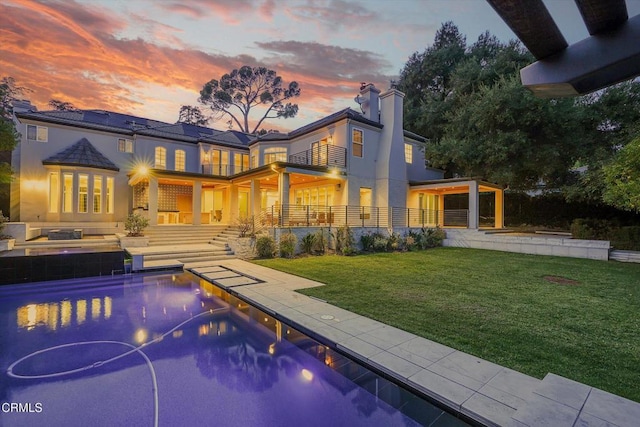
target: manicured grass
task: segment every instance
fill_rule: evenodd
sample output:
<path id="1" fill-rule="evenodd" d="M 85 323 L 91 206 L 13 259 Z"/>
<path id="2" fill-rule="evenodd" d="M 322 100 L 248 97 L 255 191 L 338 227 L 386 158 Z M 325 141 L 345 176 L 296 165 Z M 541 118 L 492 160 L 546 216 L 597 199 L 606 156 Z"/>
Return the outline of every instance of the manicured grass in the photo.
<path id="1" fill-rule="evenodd" d="M 539 256 L 457 248 L 439 248 L 420 252 L 371 254 L 351 257 L 330 256 L 287 259 L 258 260 L 258 264 L 323 282 L 326 286 L 300 291 L 306 294 L 323 299 L 332 304 L 530 375 L 540 378 L 552 372 L 640 402 L 640 265 L 601 261 Z M 557 284 L 545 280 L 544 276 L 557 276 L 578 282 L 571 284 Z"/>

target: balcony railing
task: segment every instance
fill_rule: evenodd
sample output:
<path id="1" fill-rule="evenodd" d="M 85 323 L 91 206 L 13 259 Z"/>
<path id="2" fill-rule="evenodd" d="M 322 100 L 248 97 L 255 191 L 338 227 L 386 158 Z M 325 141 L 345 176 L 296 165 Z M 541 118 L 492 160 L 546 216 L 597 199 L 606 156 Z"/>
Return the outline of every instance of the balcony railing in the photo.
<path id="1" fill-rule="evenodd" d="M 346 166 L 346 149 L 342 147 L 327 145 L 320 146 L 298 153 L 289 155 L 289 163 L 318 166 L 336 167 L 345 168 Z"/>
<path id="2" fill-rule="evenodd" d="M 338 227 L 346 224 L 352 227 L 366 227 L 377 228 L 434 227 L 438 225 L 450 227 L 468 227 L 468 209 L 446 210 L 431 210 L 411 208 L 384 208 L 364 206 L 328 206 L 306 205 L 285 205 L 281 206 L 273 206 L 262 211 L 256 220 L 256 230 L 268 227 Z"/>

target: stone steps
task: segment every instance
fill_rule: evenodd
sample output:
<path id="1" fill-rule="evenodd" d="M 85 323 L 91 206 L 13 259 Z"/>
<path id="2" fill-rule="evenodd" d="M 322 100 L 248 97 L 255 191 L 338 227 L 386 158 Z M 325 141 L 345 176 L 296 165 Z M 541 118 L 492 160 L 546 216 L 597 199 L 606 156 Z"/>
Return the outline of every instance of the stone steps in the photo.
<path id="1" fill-rule="evenodd" d="M 617 250 L 612 250 L 609 255 L 609 259 L 621 262 L 625 262 L 640 263 L 640 252 L 635 251 Z"/>
<path id="2" fill-rule="evenodd" d="M 177 244 L 194 244 L 207 243 L 218 235 L 225 231 L 229 227 L 225 225 L 204 225 L 200 226 L 188 225 L 178 225 L 174 226 L 168 225 L 166 226 L 152 226 L 145 230 L 145 234 L 149 239 L 149 246 L 159 246 Z"/>

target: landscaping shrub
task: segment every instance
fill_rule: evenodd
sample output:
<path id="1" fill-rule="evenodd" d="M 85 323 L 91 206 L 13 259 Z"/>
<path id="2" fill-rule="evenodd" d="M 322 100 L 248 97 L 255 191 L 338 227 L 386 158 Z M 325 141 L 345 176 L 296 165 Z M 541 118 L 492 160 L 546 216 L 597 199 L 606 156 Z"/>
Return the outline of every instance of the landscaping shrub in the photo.
<path id="1" fill-rule="evenodd" d="M 270 236 L 260 236 L 256 241 L 256 253 L 259 258 L 273 258 L 276 252 L 276 244 L 274 239 Z"/>
<path id="2" fill-rule="evenodd" d="M 295 251 L 297 243 L 297 236 L 289 231 L 289 232 L 280 236 L 279 248 L 280 252 L 280 256 L 284 258 L 293 258 Z"/>
<path id="3" fill-rule="evenodd" d="M 301 248 L 302 252 L 308 254 L 312 254 L 314 250 L 314 248 L 316 244 L 316 234 L 314 233 L 309 233 L 304 236 L 301 240 Z"/>
<path id="4" fill-rule="evenodd" d="M 327 237 L 324 231 L 321 227 L 314 235 L 313 251 L 318 254 L 325 254 L 327 247 Z"/>
<path id="5" fill-rule="evenodd" d="M 445 232 L 438 227 L 434 228 L 422 228 L 419 233 L 415 233 L 411 236 L 415 239 L 415 246 L 420 249 L 426 249 L 441 246 L 443 241 L 445 237 Z"/>
<path id="6" fill-rule="evenodd" d="M 576 239 L 599 240 L 607 240 L 611 242 L 611 246 L 616 249 L 627 250 L 640 251 L 640 226 L 619 226 L 618 220 L 611 220 L 587 218 L 575 219 L 571 225 L 571 231 L 572 237 Z"/>
<path id="7" fill-rule="evenodd" d="M 4 216 L 4 215 L 1 209 L 0 212 L 0 240 L 4 239 L 8 239 L 12 237 L 4 234 L 3 232 L 5 228 L 6 224 L 9 220 L 9 218 Z"/>
<path id="8" fill-rule="evenodd" d="M 343 255 L 353 255 L 356 251 L 355 239 L 353 235 L 353 232 L 347 224 L 337 229 L 335 233 L 336 253 Z"/>
<path id="9" fill-rule="evenodd" d="M 360 240 L 361 246 L 363 251 L 368 252 L 372 252 L 373 250 L 373 245 L 374 239 L 377 233 L 374 233 L 368 232 L 361 235 Z"/>
<path id="10" fill-rule="evenodd" d="M 143 232 L 145 228 L 149 226 L 149 220 L 141 215 L 136 213 L 132 213 L 125 219 L 124 226 L 125 230 L 128 232 L 127 236 L 135 237 L 144 236 Z"/>
<path id="11" fill-rule="evenodd" d="M 388 240 L 386 237 L 380 234 L 376 233 L 376 234 L 373 239 L 373 250 L 376 252 L 384 252 L 387 250 Z"/>
<path id="12" fill-rule="evenodd" d="M 609 236 L 611 235 L 612 228 L 615 228 L 615 224 L 609 220 L 603 219 L 580 218 L 574 220 L 571 225 L 571 233 L 573 238 L 580 239 L 610 240 Z"/>
<path id="13" fill-rule="evenodd" d="M 411 251 L 419 249 L 418 248 L 415 237 L 414 233 L 410 232 L 405 237 L 405 246 L 408 251 Z"/>
<path id="14" fill-rule="evenodd" d="M 612 246 L 616 249 L 638 251 L 640 251 L 640 226 L 625 226 L 612 230 L 610 242 Z"/>
<path id="15" fill-rule="evenodd" d="M 246 216 L 242 216 L 235 219 L 234 223 L 237 228 L 239 232 L 239 237 L 246 237 L 248 233 L 250 235 L 255 234 L 253 233 L 254 225 L 254 217 L 252 216 L 248 217 Z"/>
<path id="16" fill-rule="evenodd" d="M 404 250 L 404 242 L 403 238 L 399 234 L 391 232 L 387 240 L 387 250 L 390 251 L 399 251 Z"/>

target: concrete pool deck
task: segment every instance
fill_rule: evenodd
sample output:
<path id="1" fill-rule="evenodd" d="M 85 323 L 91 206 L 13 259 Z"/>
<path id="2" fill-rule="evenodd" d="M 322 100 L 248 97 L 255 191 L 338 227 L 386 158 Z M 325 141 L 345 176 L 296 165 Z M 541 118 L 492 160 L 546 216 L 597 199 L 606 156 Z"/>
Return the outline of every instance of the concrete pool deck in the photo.
<path id="1" fill-rule="evenodd" d="M 324 285 L 317 282 L 236 259 L 185 264 L 185 268 L 237 295 L 277 318 L 369 365 L 460 413 L 484 425 L 521 427 L 532 426 L 636 426 L 640 417 L 640 403 L 549 373 L 542 381 L 376 321 L 339 308 L 320 300 L 299 294 L 295 290 Z"/>

